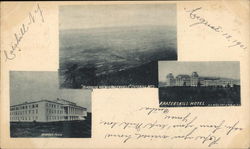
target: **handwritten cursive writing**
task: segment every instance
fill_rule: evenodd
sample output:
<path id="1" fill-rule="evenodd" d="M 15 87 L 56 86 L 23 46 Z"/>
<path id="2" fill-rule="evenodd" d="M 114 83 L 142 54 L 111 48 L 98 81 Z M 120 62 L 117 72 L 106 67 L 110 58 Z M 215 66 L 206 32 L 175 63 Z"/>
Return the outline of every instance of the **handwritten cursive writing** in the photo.
<path id="1" fill-rule="evenodd" d="M 37 4 L 35 9 L 34 10 L 29 12 L 28 17 L 28 21 L 24 23 L 19 27 L 18 31 L 14 33 L 14 39 L 10 44 L 10 50 L 4 50 L 4 54 L 6 59 L 4 61 L 11 60 L 15 59 L 17 54 L 15 53 L 18 51 L 22 51 L 20 47 L 19 47 L 22 41 L 25 36 L 30 30 L 31 25 L 36 23 L 39 18 L 41 22 L 44 23 L 44 19 L 43 12 L 39 4 Z"/>
<path id="2" fill-rule="evenodd" d="M 219 144 L 222 139 L 226 136 L 228 136 L 235 132 L 244 130 L 238 126 L 240 121 L 234 122 L 228 122 L 223 119 L 220 121 L 207 122 L 203 122 L 199 121 L 199 116 L 195 115 L 191 113 L 186 113 L 179 115 L 174 114 L 168 109 L 160 108 L 142 107 L 137 110 L 137 112 L 144 113 L 146 117 L 150 118 L 150 122 L 140 121 L 117 121 L 101 120 L 98 124 L 106 128 L 107 132 L 103 135 L 105 139 L 119 139 L 123 143 L 125 143 L 137 140 L 137 141 L 142 140 L 162 140 L 169 141 L 173 140 L 186 141 L 195 141 L 208 146 L 209 147 Z M 153 119 L 156 115 L 161 117 L 161 120 L 157 119 Z M 117 131 L 122 132 L 121 134 L 116 133 Z M 114 129 L 115 133 L 111 133 Z"/>
<path id="3" fill-rule="evenodd" d="M 229 43 L 227 47 L 231 48 L 232 47 L 238 46 L 243 49 L 247 49 L 247 46 L 240 41 L 239 41 L 236 39 L 229 33 L 225 31 L 224 31 L 223 27 L 222 27 L 218 25 L 214 25 L 208 22 L 208 20 L 203 17 L 202 16 L 198 14 L 202 9 L 202 7 L 197 7 L 199 8 L 190 9 L 184 8 L 185 12 L 187 12 L 189 16 L 189 18 L 195 21 L 194 23 L 189 25 L 189 27 L 193 27 L 199 25 L 203 25 L 214 31 L 219 35 L 225 39 Z"/>

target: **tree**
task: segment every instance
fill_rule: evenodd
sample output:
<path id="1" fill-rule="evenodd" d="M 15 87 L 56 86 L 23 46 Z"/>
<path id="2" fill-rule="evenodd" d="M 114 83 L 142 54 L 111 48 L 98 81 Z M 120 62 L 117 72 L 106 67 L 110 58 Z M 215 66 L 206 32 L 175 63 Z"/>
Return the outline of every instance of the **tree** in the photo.
<path id="1" fill-rule="evenodd" d="M 78 66 L 77 64 L 75 64 L 67 66 L 66 71 L 64 71 L 64 74 L 63 74 L 65 78 L 64 82 L 64 86 L 69 87 L 77 88 L 76 81 L 76 73 Z"/>

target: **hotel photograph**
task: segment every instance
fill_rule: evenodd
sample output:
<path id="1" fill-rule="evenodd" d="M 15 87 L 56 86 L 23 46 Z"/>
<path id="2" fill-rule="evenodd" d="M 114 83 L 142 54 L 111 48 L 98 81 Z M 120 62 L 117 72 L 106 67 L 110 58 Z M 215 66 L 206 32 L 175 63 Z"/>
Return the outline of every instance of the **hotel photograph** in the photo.
<path id="1" fill-rule="evenodd" d="M 159 61 L 159 101 L 160 107 L 189 106 L 240 106 L 240 66 L 239 62 L 233 61 L 224 61 L 195 62 L 189 62 Z"/>

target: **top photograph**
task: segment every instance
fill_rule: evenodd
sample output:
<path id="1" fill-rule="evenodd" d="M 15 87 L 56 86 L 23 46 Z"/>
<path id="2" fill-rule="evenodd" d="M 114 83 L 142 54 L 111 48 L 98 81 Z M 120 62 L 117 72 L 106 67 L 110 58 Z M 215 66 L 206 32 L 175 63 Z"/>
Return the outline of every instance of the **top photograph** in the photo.
<path id="1" fill-rule="evenodd" d="M 60 88 L 71 88 L 75 89 L 80 88 L 123 86 L 126 88 L 151 87 L 158 87 L 158 60 L 177 60 L 177 35 L 176 4 L 118 4 L 116 5 L 65 5 L 59 7 L 59 78 Z"/>

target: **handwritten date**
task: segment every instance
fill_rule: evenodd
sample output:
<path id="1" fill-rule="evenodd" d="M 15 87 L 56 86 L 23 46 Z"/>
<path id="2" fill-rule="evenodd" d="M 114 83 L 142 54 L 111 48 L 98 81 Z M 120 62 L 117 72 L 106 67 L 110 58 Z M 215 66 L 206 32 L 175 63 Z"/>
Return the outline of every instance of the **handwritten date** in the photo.
<path id="1" fill-rule="evenodd" d="M 211 24 L 208 20 L 203 17 L 202 16 L 198 14 L 202 9 L 202 7 L 198 7 L 200 8 L 190 9 L 184 8 L 185 12 L 187 12 L 189 14 L 189 18 L 195 21 L 193 24 L 189 25 L 189 27 L 193 27 L 199 25 L 203 25 L 214 31 L 216 33 L 222 37 L 229 43 L 227 47 L 229 48 L 238 46 L 243 49 L 247 49 L 247 46 L 245 44 L 238 40 L 233 37 L 234 36 L 224 30 L 223 27 L 216 25 Z"/>

